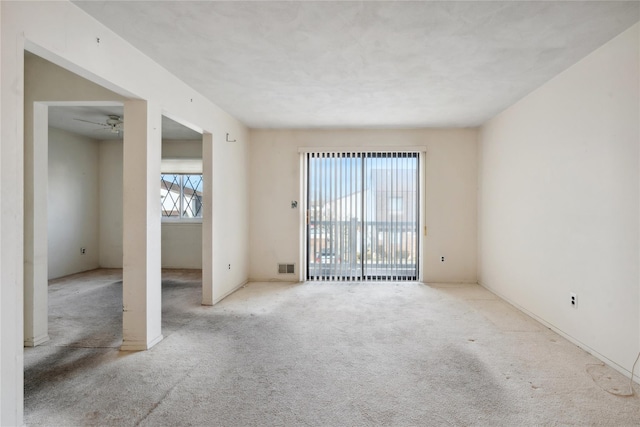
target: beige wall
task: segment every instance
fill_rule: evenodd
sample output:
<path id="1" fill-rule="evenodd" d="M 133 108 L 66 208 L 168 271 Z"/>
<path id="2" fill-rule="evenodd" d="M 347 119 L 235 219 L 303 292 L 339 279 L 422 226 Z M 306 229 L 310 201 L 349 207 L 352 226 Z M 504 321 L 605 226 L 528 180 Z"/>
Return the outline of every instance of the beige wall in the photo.
<path id="1" fill-rule="evenodd" d="M 479 282 L 628 374 L 639 348 L 639 183 L 639 26 L 635 25 L 483 126 L 480 135 L 479 166 Z M 570 291 L 578 294 L 578 306 L 575 310 L 569 303 Z"/>
<path id="2" fill-rule="evenodd" d="M 98 141 L 73 134 L 50 127 L 49 131 L 48 208 L 48 278 L 51 279 L 99 267 L 98 208 L 99 204 L 98 177 Z M 81 253 L 80 248 L 86 248 L 85 254 Z"/>
<path id="3" fill-rule="evenodd" d="M 49 139 L 49 254 L 49 279 L 99 267 L 108 268 L 122 268 L 123 256 L 122 240 L 123 176 L 122 140 L 95 141 L 51 127 Z M 202 268 L 202 223 L 179 224 L 175 223 L 162 223 L 162 268 Z M 163 153 L 172 158 L 201 158 L 201 141 L 163 141 Z M 79 247 L 86 247 L 86 255 L 81 255 Z"/>
<path id="4" fill-rule="evenodd" d="M 20 241 L 24 246 L 22 262 L 24 268 L 21 276 L 22 298 L 24 310 L 24 344 L 28 346 L 37 345 L 48 340 L 47 291 L 49 272 L 49 253 L 48 178 L 48 108 L 45 103 L 65 101 L 70 102 L 120 102 L 122 97 L 96 84 L 81 78 L 74 74 L 39 57 L 17 49 L 16 56 L 3 60 L 3 66 L 8 62 L 14 64 L 14 59 L 23 60 L 24 69 L 19 71 L 12 81 L 11 86 L 21 87 L 20 81 L 24 77 L 24 105 L 20 102 L 12 107 L 24 115 L 10 122 L 18 124 L 16 128 L 24 131 L 24 137 L 18 150 L 24 155 L 23 160 L 14 160 L 19 164 L 24 166 L 24 171 L 14 177 L 19 180 L 11 186 L 17 190 L 23 185 L 23 192 L 14 197 L 24 197 L 23 211 L 24 233 Z M 11 138 L 4 137 L 3 145 L 11 144 Z"/>
<path id="5" fill-rule="evenodd" d="M 162 268 L 191 268 L 198 269 L 202 268 L 202 223 L 182 223 L 162 222 Z M 181 158 L 194 159 L 202 159 L 202 140 L 163 140 L 162 147 L 162 158 L 173 159 Z"/>
<path id="6" fill-rule="evenodd" d="M 99 142 L 99 184 L 100 206 L 99 239 L 100 247 L 100 266 L 104 268 L 122 268 L 123 262 L 123 146 L 122 140 L 109 140 Z"/>
<path id="7" fill-rule="evenodd" d="M 177 268 L 198 269 L 202 268 L 202 223 L 162 223 L 161 246 L 161 263 L 163 268 Z"/>
<path id="8" fill-rule="evenodd" d="M 248 225 L 250 212 L 249 197 L 249 167 L 250 151 L 249 132 L 238 134 L 232 134 L 230 138 L 238 141 L 232 143 L 220 142 L 219 147 L 214 155 L 214 163 L 215 181 L 213 185 L 213 215 L 218 226 L 214 231 L 214 270 L 220 279 L 220 293 L 214 295 L 214 301 L 218 301 L 248 281 L 250 249 L 254 243 L 249 241 L 249 229 Z"/>
<path id="9" fill-rule="evenodd" d="M 29 187 L 24 174 L 33 159 L 32 147 L 24 133 L 31 105 L 22 90 L 28 78 L 24 72 L 24 48 L 29 50 L 127 98 L 147 101 L 151 111 L 162 113 L 203 132 L 209 142 L 206 147 L 205 172 L 211 185 L 205 199 L 213 206 L 204 220 L 203 246 L 207 247 L 207 259 L 203 261 L 203 293 L 217 300 L 245 282 L 248 274 L 248 236 L 246 228 L 248 221 L 247 150 L 248 140 L 246 127 L 232 117 L 69 2 L 0 2 L 1 17 L 0 104 L 0 177 L 1 189 L 0 232 L 2 236 L 0 255 L 0 301 L 2 317 L 0 321 L 0 375 L 2 379 L 0 390 L 0 425 L 21 425 L 23 421 L 23 381 L 22 377 L 24 329 L 27 325 L 25 305 L 29 297 L 24 273 L 25 253 L 33 253 L 25 242 L 33 241 L 27 216 L 29 200 L 42 185 Z M 159 268 L 160 259 L 154 255 L 147 266 L 132 258 L 131 271 L 142 274 Z M 140 301 L 134 308 L 144 310 L 143 304 L 150 300 L 154 313 L 160 309 L 154 292 L 154 299 Z M 227 132 L 238 142 L 231 145 L 225 142 Z M 147 225 L 154 228 L 159 218 L 148 218 Z M 126 223 L 133 225 L 138 217 L 125 217 Z M 144 294 L 156 290 L 144 282 Z M 125 280 L 125 288 L 132 289 L 138 285 Z M 101 45 L 96 47 L 96 35 L 100 35 Z M 153 324 L 159 323 L 159 316 L 154 315 Z M 231 246 L 225 239 L 235 237 Z M 37 221 L 46 223 L 46 215 Z M 123 66 L 122 58 L 126 58 L 127 66 Z M 232 263 L 232 271 L 224 268 Z M 10 199 L 16 203 L 6 203 Z"/>
<path id="10" fill-rule="evenodd" d="M 100 226 L 100 266 L 107 268 L 122 268 L 122 248 L 123 168 L 123 148 L 122 141 L 100 141 L 100 209 L 101 213 Z M 162 222 L 161 249 L 162 268 L 202 268 L 202 223 L 181 224 Z M 202 141 L 191 141 L 163 140 L 162 152 L 163 158 L 202 158 Z"/>
<path id="11" fill-rule="evenodd" d="M 424 272 L 424 280 L 430 282 L 476 282 L 476 160 L 476 143 L 477 131 L 473 129 L 449 130 L 292 130 L 288 131 L 266 130 L 253 130 L 250 134 L 250 216 L 249 220 L 250 240 L 250 278 L 256 280 L 294 280 L 289 276 L 277 275 L 277 263 L 299 263 L 301 229 L 300 158 L 299 147 L 323 148 L 346 147 L 365 150 L 372 147 L 397 148 L 426 148 L 425 188 L 426 196 L 426 224 L 429 230 L 424 242 L 422 268 Z M 299 200 L 299 209 L 291 209 L 291 200 Z M 440 256 L 445 256 L 445 263 L 440 262 Z"/>
<path id="12" fill-rule="evenodd" d="M 176 159 L 180 158 L 193 159 L 202 159 L 202 140 L 163 140 L 162 145 L 162 158 Z"/>
<path id="13" fill-rule="evenodd" d="M 98 224 L 98 244 L 94 251 L 83 258 L 84 260 L 97 255 L 100 267 L 122 267 L 122 141 L 102 141 L 95 146 L 98 153 L 98 162 L 93 169 L 86 171 L 90 180 L 99 180 L 98 199 L 99 210 L 93 218 Z M 26 52 L 24 56 L 25 94 L 25 141 L 33 143 L 33 102 L 85 101 L 122 101 L 124 98 L 104 88 L 78 76 L 36 55 Z M 49 243 L 49 263 L 49 278 L 59 277 L 56 272 L 52 277 L 51 272 L 61 271 L 56 258 L 62 255 L 53 253 L 51 243 Z M 56 223 L 51 221 L 49 214 L 48 233 L 55 232 Z M 40 152 L 46 152 L 46 148 L 38 146 L 33 148 L 35 156 Z M 71 141 L 78 141 L 83 138 L 73 134 Z M 119 188 L 119 199 L 111 194 Z M 33 238 L 26 230 L 25 241 Z M 62 135 L 62 131 L 55 129 L 53 135 Z M 49 189 L 48 203 L 54 201 Z M 35 185 L 27 172 L 27 182 Z M 119 239 L 119 246 L 113 242 L 114 239 Z M 69 158 L 73 158 L 74 153 L 69 153 Z M 53 147 L 50 140 L 49 147 Z"/>

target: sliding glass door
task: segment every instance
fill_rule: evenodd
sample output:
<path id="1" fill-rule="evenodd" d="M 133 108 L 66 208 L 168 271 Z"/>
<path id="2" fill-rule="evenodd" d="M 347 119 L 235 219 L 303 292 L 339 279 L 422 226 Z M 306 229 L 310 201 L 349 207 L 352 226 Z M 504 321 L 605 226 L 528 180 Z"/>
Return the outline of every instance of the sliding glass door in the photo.
<path id="1" fill-rule="evenodd" d="M 417 280 L 418 275 L 419 153 L 393 152 L 364 152 L 324 153 L 307 153 L 307 280 Z"/>

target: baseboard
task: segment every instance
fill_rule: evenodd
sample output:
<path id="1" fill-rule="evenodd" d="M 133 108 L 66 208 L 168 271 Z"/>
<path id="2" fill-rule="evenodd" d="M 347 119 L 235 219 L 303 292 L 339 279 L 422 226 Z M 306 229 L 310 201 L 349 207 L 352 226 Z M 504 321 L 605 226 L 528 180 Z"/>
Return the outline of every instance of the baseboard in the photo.
<path id="1" fill-rule="evenodd" d="M 211 305 L 213 306 L 238 290 L 244 286 L 250 281 L 246 280 L 245 281 L 241 283 L 223 295 L 214 300 Z"/>
<path id="2" fill-rule="evenodd" d="M 502 300 L 506 302 L 524 314 L 548 328 L 590 354 L 628 378 L 631 378 L 631 371 L 621 366 L 587 345 L 536 315 L 525 308 L 505 297 L 490 287 L 478 280 L 478 284 Z M 640 378 L 634 374 L 634 382 L 640 384 Z"/>
<path id="3" fill-rule="evenodd" d="M 445 285 L 478 285 L 478 282 L 475 280 L 470 280 L 464 281 L 466 280 L 454 281 L 450 281 L 428 280 L 424 280 L 420 283 L 423 283 L 429 285 L 440 285 L 438 284 Z"/>
<path id="4" fill-rule="evenodd" d="M 423 283 L 427 283 L 456 284 L 478 284 L 476 276 L 469 278 L 471 277 L 458 277 L 460 278 L 452 277 L 439 277 L 436 275 L 430 275 L 425 270 L 422 280 Z"/>
<path id="5" fill-rule="evenodd" d="M 158 337 L 149 342 L 143 341 L 135 341 L 127 340 L 129 341 L 124 341 L 120 348 L 121 351 L 145 351 L 150 349 L 158 343 L 163 340 L 163 335 L 159 335 Z"/>
<path id="6" fill-rule="evenodd" d="M 273 278 L 249 278 L 247 282 L 248 283 L 301 283 L 301 282 L 297 276 L 289 279 Z"/>
<path id="7" fill-rule="evenodd" d="M 37 337 L 26 339 L 24 341 L 24 346 L 27 347 L 34 347 L 44 343 L 50 340 L 50 338 L 48 334 L 44 334 Z"/>

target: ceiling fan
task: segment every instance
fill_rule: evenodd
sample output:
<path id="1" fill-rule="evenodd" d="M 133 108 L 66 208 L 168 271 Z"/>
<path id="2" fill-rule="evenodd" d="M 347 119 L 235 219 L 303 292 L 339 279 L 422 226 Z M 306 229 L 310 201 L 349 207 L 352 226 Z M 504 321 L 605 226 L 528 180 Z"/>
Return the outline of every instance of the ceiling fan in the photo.
<path id="1" fill-rule="evenodd" d="M 102 129 L 97 129 L 100 131 L 108 131 L 115 134 L 120 134 L 123 130 L 123 121 L 121 116 L 115 115 L 108 115 L 106 121 L 103 123 L 90 121 L 82 119 L 74 118 L 75 120 L 92 124 L 102 126 Z"/>

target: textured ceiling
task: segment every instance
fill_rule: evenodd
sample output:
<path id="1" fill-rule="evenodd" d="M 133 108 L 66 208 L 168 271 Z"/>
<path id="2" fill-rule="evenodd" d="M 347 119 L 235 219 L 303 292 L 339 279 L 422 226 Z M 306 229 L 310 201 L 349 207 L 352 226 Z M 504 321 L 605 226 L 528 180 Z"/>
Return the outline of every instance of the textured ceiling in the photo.
<path id="1" fill-rule="evenodd" d="M 123 118 L 123 106 L 104 106 L 100 107 L 86 106 L 50 106 L 48 117 L 50 126 L 98 140 L 113 140 L 122 139 L 122 133 L 112 133 L 109 128 L 99 125 L 106 123 L 109 115 L 116 115 Z M 202 140 L 202 135 L 164 116 L 162 118 L 162 138 L 176 140 Z"/>
<path id="2" fill-rule="evenodd" d="M 559 2 L 409 2 L 351 1 L 347 2 L 311 1 L 296 2 L 126 1 L 75 1 L 79 6 L 171 72 L 249 126 L 256 128 L 421 127 L 463 127 L 480 125 L 624 30 L 640 19 L 639 2 Z"/>

